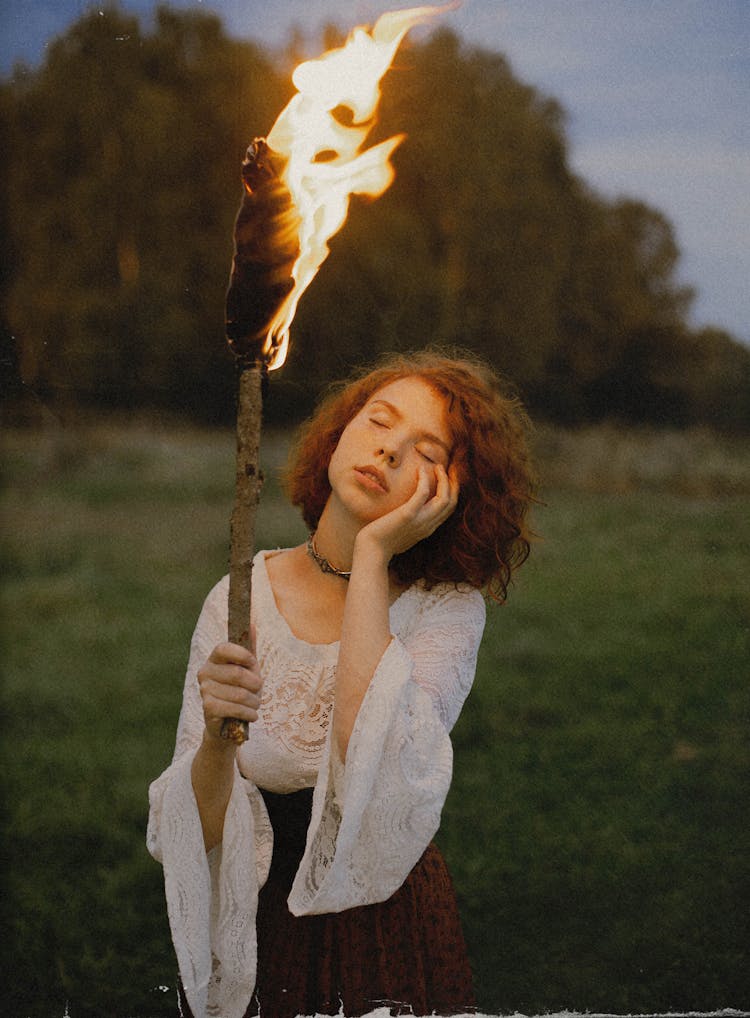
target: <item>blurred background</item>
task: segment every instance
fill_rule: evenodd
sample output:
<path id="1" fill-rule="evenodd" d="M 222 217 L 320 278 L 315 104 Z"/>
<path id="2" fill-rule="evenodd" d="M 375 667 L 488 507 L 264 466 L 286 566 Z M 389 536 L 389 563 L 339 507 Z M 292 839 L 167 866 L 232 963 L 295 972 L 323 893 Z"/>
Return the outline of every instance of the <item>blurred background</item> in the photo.
<path id="1" fill-rule="evenodd" d="M 631 1012 L 748 1007 L 748 746 L 750 333 L 748 329 L 748 135 L 741 118 L 748 87 L 749 8 L 744 2 L 474 1 L 407 41 L 387 77 L 374 140 L 404 131 L 393 187 L 375 203 L 357 202 L 298 312 L 287 365 L 270 379 L 262 453 L 267 480 L 260 511 L 259 546 L 295 544 L 306 536 L 277 484 L 294 424 L 309 413 L 323 386 L 383 352 L 442 342 L 481 353 L 513 381 L 533 415 L 541 488 L 535 524 L 540 537 L 504 608 L 491 608 L 474 691 L 455 732 L 456 774 L 439 838 L 457 882 L 482 1008 L 490 1014 L 562 1010 Z M 176 1014 L 175 973 L 159 868 L 144 851 L 147 785 L 170 760 L 190 633 L 205 593 L 226 569 L 233 472 L 234 365 L 222 332 L 242 155 L 253 136 L 266 133 L 291 94 L 290 70 L 387 8 L 340 0 L 101 5 L 33 2 L 3 5 L 0 98 L 3 189 L 0 347 L 3 405 L 4 844 L 3 944 L 10 1015 L 145 1018 Z"/>

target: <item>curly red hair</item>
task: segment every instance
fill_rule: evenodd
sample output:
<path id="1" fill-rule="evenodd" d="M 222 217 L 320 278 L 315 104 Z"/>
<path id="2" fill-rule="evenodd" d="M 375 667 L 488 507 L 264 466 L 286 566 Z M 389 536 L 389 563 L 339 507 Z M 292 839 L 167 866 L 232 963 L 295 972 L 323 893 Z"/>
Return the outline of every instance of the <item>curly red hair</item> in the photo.
<path id="1" fill-rule="evenodd" d="M 428 589 L 441 582 L 465 583 L 482 590 L 499 602 L 505 601 L 512 572 L 525 561 L 529 554 L 531 533 L 526 518 L 533 499 L 534 483 L 527 446 L 528 418 L 522 406 L 488 365 L 469 355 L 454 357 L 430 350 L 388 356 L 373 369 L 335 385 L 310 419 L 302 428 L 283 481 L 291 503 L 300 507 L 306 525 L 314 531 L 330 494 L 328 466 L 343 430 L 375 393 L 384 386 L 404 377 L 418 377 L 445 398 L 447 415 L 454 444 L 452 458 L 457 467 L 460 490 L 456 511 L 431 535 L 392 560 L 391 569 L 397 580 L 406 586 L 421 579 Z"/>

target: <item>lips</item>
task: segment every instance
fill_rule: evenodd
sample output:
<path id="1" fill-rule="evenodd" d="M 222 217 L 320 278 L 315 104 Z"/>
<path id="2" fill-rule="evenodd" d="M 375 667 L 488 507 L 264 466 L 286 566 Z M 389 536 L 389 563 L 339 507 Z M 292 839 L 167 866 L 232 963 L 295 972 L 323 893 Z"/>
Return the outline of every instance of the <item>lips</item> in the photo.
<path id="1" fill-rule="evenodd" d="M 379 490 L 386 493 L 390 490 L 384 474 L 377 467 L 367 466 L 355 467 L 355 471 L 364 485 L 372 490 Z"/>

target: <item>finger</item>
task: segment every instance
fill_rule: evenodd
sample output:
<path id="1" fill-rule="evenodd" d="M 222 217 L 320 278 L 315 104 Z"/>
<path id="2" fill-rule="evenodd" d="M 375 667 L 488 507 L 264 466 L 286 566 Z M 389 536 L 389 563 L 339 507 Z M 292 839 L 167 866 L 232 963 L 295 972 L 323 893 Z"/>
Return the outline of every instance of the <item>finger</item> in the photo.
<path id="1" fill-rule="evenodd" d="M 438 464 L 435 469 L 436 484 L 434 495 L 430 503 L 430 508 L 438 514 L 442 514 L 446 507 L 450 509 L 451 497 L 451 489 L 449 480 L 446 472 L 442 464 Z"/>
<path id="2" fill-rule="evenodd" d="M 451 464 L 447 469 L 440 463 L 439 468 L 441 478 L 446 483 L 443 489 L 446 493 L 447 498 L 453 507 L 457 504 L 460 488 L 459 475 L 458 470 L 455 464 Z"/>
<path id="3" fill-rule="evenodd" d="M 255 667 L 256 661 L 254 653 L 240 645 L 227 642 L 215 646 L 209 658 L 210 661 L 220 664 L 233 664 L 247 668 Z"/>
<path id="4" fill-rule="evenodd" d="M 446 477 L 448 484 L 449 493 L 448 495 L 451 513 L 456 508 L 460 491 L 460 486 L 457 467 L 453 463 L 446 473 Z"/>
<path id="5" fill-rule="evenodd" d="M 439 481 L 436 466 L 420 465 L 417 469 L 417 485 L 412 496 L 404 506 L 410 518 L 415 522 L 421 521 L 429 522 L 434 514 L 441 504 L 441 500 L 438 496 L 438 489 Z"/>
<path id="6" fill-rule="evenodd" d="M 208 683 L 201 690 L 203 712 L 207 723 L 212 720 L 234 717 L 242 720 L 253 721 L 257 719 L 260 707 L 260 697 L 256 694 L 233 687 L 223 686 L 219 684 Z"/>
<path id="7" fill-rule="evenodd" d="M 438 464 L 436 468 L 437 486 L 435 495 L 429 505 L 433 515 L 433 525 L 434 529 L 441 525 L 454 511 L 457 500 L 457 489 L 452 485 L 448 474 L 442 464 Z"/>
<path id="8" fill-rule="evenodd" d="M 398 509 L 407 516 L 417 513 L 427 500 L 429 496 L 429 488 L 425 481 L 423 468 L 420 465 L 417 470 L 414 489 Z"/>
<path id="9" fill-rule="evenodd" d="M 217 664 L 209 662 L 204 668 L 200 669 L 197 677 L 204 683 L 217 683 L 221 685 L 229 685 L 250 688 L 252 671 L 239 665 L 225 664 Z"/>
<path id="10" fill-rule="evenodd" d="M 261 676 L 256 667 L 248 668 L 232 665 L 225 665 L 216 674 L 218 681 L 225 685 L 234 686 L 256 692 L 262 684 Z"/>
<path id="11" fill-rule="evenodd" d="M 207 721 L 211 720 L 215 721 L 230 718 L 235 718 L 242 721 L 255 722 L 259 715 L 257 708 L 242 703 L 226 701 L 214 698 L 207 698 L 204 704 L 204 713 Z"/>
<path id="12" fill-rule="evenodd" d="M 447 501 L 450 497 L 450 484 L 446 470 L 442 464 L 437 464 L 435 470 L 435 474 L 437 482 L 436 487 L 435 498 L 443 502 Z"/>
<path id="13" fill-rule="evenodd" d="M 217 704 L 224 704 L 231 707 L 242 705 L 255 710 L 260 706 L 260 697 L 258 691 L 235 685 L 229 685 L 210 679 L 203 687 L 204 699 L 212 701 Z"/>
<path id="14" fill-rule="evenodd" d="M 257 692 L 263 684 L 263 680 L 256 666 L 252 668 L 245 668 L 238 665 L 208 663 L 198 671 L 198 679 L 201 687 L 209 683 L 213 683 L 229 687 L 233 686 L 253 692 Z"/>
<path id="15" fill-rule="evenodd" d="M 435 467 L 429 467 L 425 464 L 421 464 L 418 469 L 418 479 L 417 490 L 421 495 L 423 503 L 428 502 L 434 495 L 436 487 Z"/>

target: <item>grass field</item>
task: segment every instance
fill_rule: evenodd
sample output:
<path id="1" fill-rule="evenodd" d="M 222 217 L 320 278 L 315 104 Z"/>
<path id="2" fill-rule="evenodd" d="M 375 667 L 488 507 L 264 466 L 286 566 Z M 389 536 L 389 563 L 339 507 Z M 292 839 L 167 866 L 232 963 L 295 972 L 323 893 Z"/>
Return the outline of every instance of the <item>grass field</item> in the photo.
<path id="1" fill-rule="evenodd" d="M 627 1012 L 750 1007 L 748 662 L 750 637 L 750 450 L 705 434 L 622 434 L 614 430 L 564 433 L 542 430 L 537 441 L 545 485 L 535 524 L 542 535 L 505 608 L 491 608 L 474 691 L 455 730 L 456 773 L 439 838 L 458 888 L 482 1006 L 490 1014 L 560 1010 Z M 159 867 L 144 850 L 147 786 L 170 759 L 189 637 L 204 594 L 225 569 L 234 457 L 232 435 L 143 424 L 129 427 L 72 427 L 7 433 L 4 440 L 3 547 L 4 682 L 3 1015 L 14 1018 L 150 1018 L 176 1015 L 175 972 Z M 296 515 L 281 502 L 273 471 L 283 455 L 283 436 L 263 439 L 267 481 L 259 523 L 259 545 L 286 545 L 305 537 Z"/>

